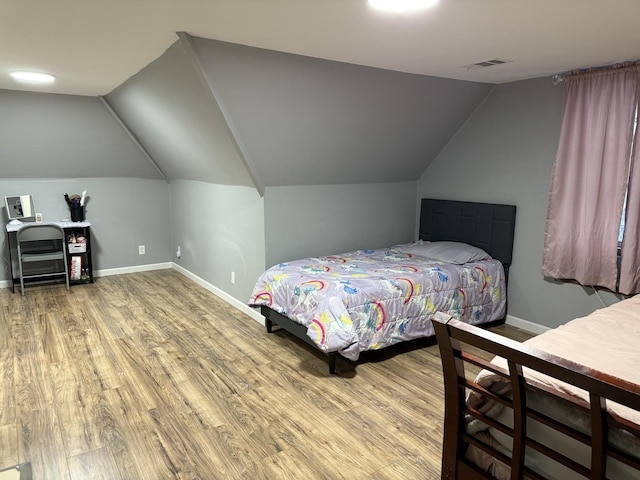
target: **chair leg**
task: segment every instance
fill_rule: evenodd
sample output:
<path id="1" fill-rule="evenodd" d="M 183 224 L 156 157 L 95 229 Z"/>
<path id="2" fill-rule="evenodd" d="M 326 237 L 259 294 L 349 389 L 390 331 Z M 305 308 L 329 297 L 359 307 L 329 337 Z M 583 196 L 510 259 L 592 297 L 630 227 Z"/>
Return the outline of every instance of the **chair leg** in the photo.
<path id="1" fill-rule="evenodd" d="M 24 282 L 23 273 L 22 262 L 20 258 L 19 261 L 19 271 L 20 279 L 21 295 L 23 296 L 25 295 L 24 290 Z"/>

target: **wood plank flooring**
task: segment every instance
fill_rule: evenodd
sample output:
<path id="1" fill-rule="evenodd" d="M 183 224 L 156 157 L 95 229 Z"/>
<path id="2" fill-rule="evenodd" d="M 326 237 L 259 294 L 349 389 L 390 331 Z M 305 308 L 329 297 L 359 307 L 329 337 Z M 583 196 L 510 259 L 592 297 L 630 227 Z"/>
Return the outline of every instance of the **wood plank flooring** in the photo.
<path id="1" fill-rule="evenodd" d="M 32 462 L 34 480 L 59 479 L 77 480 L 242 479 L 401 479 L 439 478 L 443 404 L 440 362 L 436 346 L 405 352 L 381 361 L 370 361 L 354 365 L 338 360 L 339 375 L 329 377 L 326 360 L 308 346 L 281 331 L 270 335 L 256 322 L 173 270 L 156 271 L 98 278 L 95 284 L 72 287 L 70 293 L 61 285 L 28 288 L 25 297 L 0 288 L 0 469 L 23 462 Z M 527 337 L 526 333 L 504 325 L 493 330 L 519 340 Z"/>

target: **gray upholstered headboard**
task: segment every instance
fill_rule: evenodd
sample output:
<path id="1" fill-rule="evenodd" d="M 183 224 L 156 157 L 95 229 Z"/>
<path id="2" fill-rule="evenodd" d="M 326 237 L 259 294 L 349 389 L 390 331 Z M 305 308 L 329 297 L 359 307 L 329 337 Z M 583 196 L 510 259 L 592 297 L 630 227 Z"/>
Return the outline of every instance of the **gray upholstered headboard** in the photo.
<path id="1" fill-rule="evenodd" d="M 509 205 L 430 199 L 422 199 L 420 219 L 419 238 L 428 241 L 452 241 L 463 242 L 483 249 L 493 258 L 502 262 L 508 279 L 508 271 L 512 261 L 516 209 L 515 205 Z"/>

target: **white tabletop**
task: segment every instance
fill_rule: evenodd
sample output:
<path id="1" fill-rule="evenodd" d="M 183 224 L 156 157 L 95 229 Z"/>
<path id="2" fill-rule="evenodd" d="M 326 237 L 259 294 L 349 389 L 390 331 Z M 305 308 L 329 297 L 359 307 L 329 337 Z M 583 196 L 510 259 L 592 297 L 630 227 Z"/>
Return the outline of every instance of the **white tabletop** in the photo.
<path id="1" fill-rule="evenodd" d="M 69 221 L 62 221 L 42 222 L 38 223 L 34 222 L 22 222 L 18 221 L 17 223 L 10 222 L 6 224 L 6 232 L 16 232 L 25 226 L 30 225 L 55 225 L 59 226 L 63 228 L 75 228 L 90 227 L 91 223 L 88 221 L 75 222 Z"/>

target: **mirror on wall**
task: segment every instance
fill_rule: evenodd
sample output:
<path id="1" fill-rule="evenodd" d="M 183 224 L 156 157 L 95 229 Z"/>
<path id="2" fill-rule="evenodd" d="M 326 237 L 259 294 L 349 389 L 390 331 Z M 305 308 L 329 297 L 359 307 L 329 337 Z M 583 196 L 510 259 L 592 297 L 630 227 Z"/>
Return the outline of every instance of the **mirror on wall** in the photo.
<path id="1" fill-rule="evenodd" d="M 32 195 L 21 195 L 19 196 L 5 196 L 5 206 L 9 220 L 18 220 L 28 218 L 33 218 L 35 215 L 35 210 L 33 204 Z"/>

